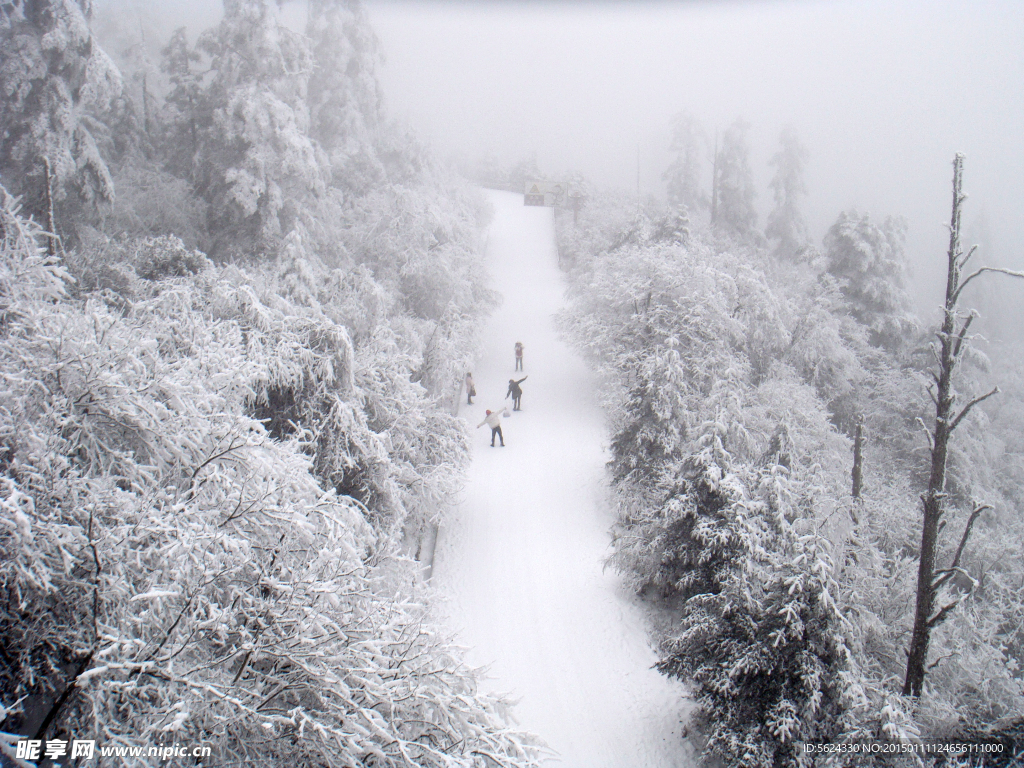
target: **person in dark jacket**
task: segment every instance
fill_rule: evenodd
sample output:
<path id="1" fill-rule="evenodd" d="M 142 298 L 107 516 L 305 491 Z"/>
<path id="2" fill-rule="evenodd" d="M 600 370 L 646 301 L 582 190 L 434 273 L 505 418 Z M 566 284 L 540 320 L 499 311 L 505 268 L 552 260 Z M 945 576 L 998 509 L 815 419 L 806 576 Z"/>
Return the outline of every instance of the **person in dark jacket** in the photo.
<path id="1" fill-rule="evenodd" d="M 524 377 L 517 381 L 510 378 L 508 391 L 506 395 L 506 400 L 511 394 L 513 401 L 513 410 L 517 411 L 521 410 L 520 403 L 523 392 L 520 384 L 529 377 Z"/>

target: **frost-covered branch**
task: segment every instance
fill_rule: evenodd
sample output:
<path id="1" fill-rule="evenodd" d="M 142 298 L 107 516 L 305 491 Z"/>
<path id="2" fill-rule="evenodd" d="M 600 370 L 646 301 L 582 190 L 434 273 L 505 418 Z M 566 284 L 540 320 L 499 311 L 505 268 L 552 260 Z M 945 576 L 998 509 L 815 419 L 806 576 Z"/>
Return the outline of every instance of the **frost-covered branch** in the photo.
<path id="1" fill-rule="evenodd" d="M 1024 278 L 1024 272 L 995 267 L 983 267 L 978 269 L 962 281 L 953 295 L 953 301 L 956 302 L 964 288 L 975 278 L 986 272 L 990 272 L 1008 275 L 1013 277 Z"/>

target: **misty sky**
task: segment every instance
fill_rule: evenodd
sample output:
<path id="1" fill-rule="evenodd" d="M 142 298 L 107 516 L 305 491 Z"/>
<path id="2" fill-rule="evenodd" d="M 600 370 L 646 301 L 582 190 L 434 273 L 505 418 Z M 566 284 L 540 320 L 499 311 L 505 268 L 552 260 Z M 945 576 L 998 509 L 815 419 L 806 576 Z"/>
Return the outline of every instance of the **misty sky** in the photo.
<path id="1" fill-rule="evenodd" d="M 712 133 L 742 116 L 752 124 L 749 135 L 762 226 L 771 205 L 769 160 L 782 127 L 791 122 L 809 149 L 807 215 L 816 243 L 840 211 L 855 206 L 876 216 L 903 214 L 910 222 L 908 248 L 917 279 L 914 293 L 925 310 L 940 301 L 950 197 L 951 159 L 956 150 L 966 153 L 965 189 L 971 194 L 965 217 L 969 232 L 983 215 L 990 241 L 982 257 L 1009 266 L 1024 266 L 1024 2 L 916 3 L 872 2 L 556 2 L 367 0 L 366 7 L 387 59 L 380 72 L 390 114 L 408 123 L 443 155 L 475 159 L 487 153 L 510 163 L 535 154 L 542 169 L 551 174 L 578 168 L 600 185 L 635 190 L 639 146 L 642 194 L 665 194 L 660 175 L 668 164 L 669 120 L 678 110 L 690 110 Z M 168 30 L 185 23 L 193 34 L 217 20 L 221 5 L 217 0 L 166 0 L 158 6 L 143 3 L 147 15 L 159 14 Z M 284 14 L 299 28 L 306 1 L 289 0 Z M 98 17 L 114 5 L 131 6 L 133 0 L 97 0 Z"/>
<path id="2" fill-rule="evenodd" d="M 441 151 L 517 160 L 535 151 L 542 169 L 552 172 L 578 167 L 599 183 L 635 189 L 637 144 L 640 148 L 641 191 L 664 194 L 660 175 L 668 163 L 669 119 L 676 112 L 687 108 L 712 130 L 726 127 L 740 114 L 753 124 L 749 134 L 762 225 L 771 204 L 768 163 L 782 126 L 791 122 L 809 149 L 807 214 L 817 242 L 840 210 L 854 206 L 878 216 L 899 212 L 910 220 L 909 246 L 915 270 L 937 301 L 942 262 L 933 273 L 927 261 L 943 258 L 946 247 L 952 156 L 957 150 L 966 153 L 965 189 L 971 194 L 966 223 L 984 211 L 996 255 L 1004 264 L 1024 264 L 1024 3 L 740 2 L 645 3 L 370 1 L 366 5 L 387 57 L 381 76 L 391 112 L 412 124 Z"/>

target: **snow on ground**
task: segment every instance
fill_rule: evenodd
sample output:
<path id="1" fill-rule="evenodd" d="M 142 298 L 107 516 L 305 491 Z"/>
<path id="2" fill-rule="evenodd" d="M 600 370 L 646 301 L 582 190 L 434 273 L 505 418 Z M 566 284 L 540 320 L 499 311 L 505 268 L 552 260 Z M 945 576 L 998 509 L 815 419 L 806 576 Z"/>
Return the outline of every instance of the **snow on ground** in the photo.
<path id="1" fill-rule="evenodd" d="M 648 642 L 641 608 L 620 588 L 618 576 L 603 564 L 610 551 L 608 530 L 611 524 L 604 467 L 608 457 L 602 412 L 597 405 L 596 382 L 579 357 L 558 340 L 551 315 L 562 305 L 563 282 L 557 267 L 551 208 L 524 208 L 522 195 L 489 192 L 496 214 L 488 235 L 487 261 L 493 285 L 505 298 L 484 329 L 482 353 L 474 372 L 478 397 L 460 409 L 472 428 L 482 421 L 485 409 L 503 407 L 509 378 L 526 376 L 521 410 L 502 420 L 506 448 L 490 447 L 490 429 L 485 425 L 474 432 L 472 462 L 463 503 L 450 524 L 440 531 L 433 580 L 450 599 L 450 610 L 472 664 L 489 667 L 488 687 L 520 700 L 515 712 L 522 727 L 540 736 L 559 757 L 550 764 L 577 768 L 687 766 L 698 764 L 681 733 L 687 707 L 682 687 L 651 669 L 656 657 Z M 524 372 L 514 372 L 514 342 L 524 342 Z"/>

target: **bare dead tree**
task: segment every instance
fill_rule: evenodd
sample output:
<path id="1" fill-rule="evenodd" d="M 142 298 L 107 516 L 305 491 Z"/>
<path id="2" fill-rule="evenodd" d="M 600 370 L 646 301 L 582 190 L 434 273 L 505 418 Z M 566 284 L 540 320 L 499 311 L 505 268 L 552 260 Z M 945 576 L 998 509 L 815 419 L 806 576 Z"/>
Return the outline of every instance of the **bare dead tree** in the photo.
<path id="1" fill-rule="evenodd" d="M 45 224 L 47 236 L 46 241 L 47 255 L 51 257 L 56 254 L 56 232 L 54 216 L 53 191 L 53 176 L 52 169 L 49 157 L 44 157 L 45 177 L 45 192 L 46 220 Z"/>
<path id="2" fill-rule="evenodd" d="M 854 445 L 854 458 L 852 472 L 852 496 L 855 500 L 860 498 L 863 485 L 863 416 L 859 416 L 857 421 Z"/>
<path id="3" fill-rule="evenodd" d="M 931 456 L 931 466 L 927 490 L 922 496 L 923 521 L 914 627 L 910 643 L 903 694 L 920 697 L 927 668 L 927 655 L 931 631 L 947 617 L 962 597 L 936 610 L 935 600 L 938 589 L 956 573 L 961 572 L 960 559 L 974 523 L 987 505 L 976 505 L 969 517 L 951 566 L 936 573 L 935 564 L 941 519 L 944 513 L 947 454 L 952 434 L 974 407 L 999 392 L 998 388 L 974 398 L 957 411 L 953 376 L 965 350 L 965 342 L 969 343 L 968 331 L 977 314 L 972 311 L 965 314 L 957 308 L 961 294 L 969 282 L 984 272 L 997 272 L 1024 278 L 1024 273 L 996 268 L 980 268 L 962 280 L 963 269 L 976 251 L 976 245 L 965 254 L 961 247 L 961 208 L 966 196 L 962 192 L 963 155 L 958 153 L 954 159 L 953 195 L 944 314 L 941 329 L 938 333 L 937 370 L 931 370 L 933 382 L 928 389 L 936 408 L 934 428 L 927 431 Z"/>

